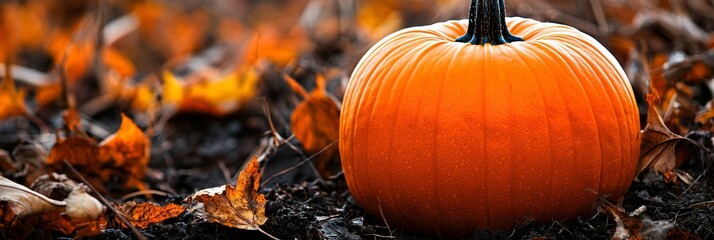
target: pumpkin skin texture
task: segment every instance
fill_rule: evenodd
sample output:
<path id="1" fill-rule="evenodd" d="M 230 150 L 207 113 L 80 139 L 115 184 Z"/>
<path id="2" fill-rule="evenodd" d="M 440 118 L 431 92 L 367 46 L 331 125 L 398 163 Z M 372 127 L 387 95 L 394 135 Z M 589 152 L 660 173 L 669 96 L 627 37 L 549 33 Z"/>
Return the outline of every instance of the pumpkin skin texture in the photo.
<path id="1" fill-rule="evenodd" d="M 532 219 L 538 222 L 572 219 L 592 212 L 598 195 L 617 200 L 626 193 L 635 174 L 638 163 L 640 140 L 638 111 L 633 92 L 624 72 L 613 56 L 596 40 L 572 27 L 522 18 L 505 18 L 511 33 L 525 40 L 496 46 L 466 44 L 453 41 L 466 31 L 468 20 L 452 21 L 405 29 L 387 36 L 370 49 L 356 67 L 347 86 L 341 113 L 339 146 L 345 178 L 352 195 L 360 206 L 377 218 L 384 216 L 390 226 L 440 236 L 468 236 L 478 229 L 508 229 Z"/>

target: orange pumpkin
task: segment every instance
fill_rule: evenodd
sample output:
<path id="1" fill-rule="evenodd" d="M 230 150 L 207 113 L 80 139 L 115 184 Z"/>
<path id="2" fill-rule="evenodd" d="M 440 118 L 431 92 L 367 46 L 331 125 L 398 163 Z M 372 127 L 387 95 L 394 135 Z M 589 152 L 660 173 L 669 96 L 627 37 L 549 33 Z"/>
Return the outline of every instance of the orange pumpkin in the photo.
<path id="1" fill-rule="evenodd" d="M 470 20 L 452 21 L 401 30 L 384 38 L 369 50 L 354 70 L 346 90 L 340 120 L 340 149 L 344 174 L 352 194 L 359 205 L 377 218 L 384 217 L 390 225 L 443 236 L 466 236 L 478 229 L 510 228 L 530 220 L 541 222 L 570 219 L 592 212 L 594 202 L 600 195 L 616 200 L 625 194 L 637 169 L 640 143 L 638 110 L 629 81 L 615 58 L 596 40 L 572 27 L 522 18 L 505 18 L 503 0 L 481 0 L 482 6 L 474 6 L 476 1 L 472 0 Z"/>

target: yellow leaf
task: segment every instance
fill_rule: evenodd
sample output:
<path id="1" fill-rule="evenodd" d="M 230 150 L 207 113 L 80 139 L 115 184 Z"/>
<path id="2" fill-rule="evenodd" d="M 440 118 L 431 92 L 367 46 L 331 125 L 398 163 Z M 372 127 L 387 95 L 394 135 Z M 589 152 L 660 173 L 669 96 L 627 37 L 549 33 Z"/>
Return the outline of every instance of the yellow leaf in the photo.
<path id="1" fill-rule="evenodd" d="M 182 84 L 176 78 L 176 76 L 169 71 L 164 71 L 162 75 L 163 81 L 163 88 L 162 103 L 165 105 L 172 105 L 177 107 L 180 103 L 183 98 L 184 93 Z"/>
<path id="2" fill-rule="evenodd" d="M 164 72 L 164 88 L 163 103 L 166 105 L 172 105 L 182 112 L 193 112 L 206 113 L 220 116 L 226 114 L 233 112 L 239 109 L 255 95 L 256 88 L 259 78 L 259 74 L 255 70 L 251 70 L 241 73 L 232 73 L 217 79 L 205 80 L 182 85 L 171 72 Z"/>

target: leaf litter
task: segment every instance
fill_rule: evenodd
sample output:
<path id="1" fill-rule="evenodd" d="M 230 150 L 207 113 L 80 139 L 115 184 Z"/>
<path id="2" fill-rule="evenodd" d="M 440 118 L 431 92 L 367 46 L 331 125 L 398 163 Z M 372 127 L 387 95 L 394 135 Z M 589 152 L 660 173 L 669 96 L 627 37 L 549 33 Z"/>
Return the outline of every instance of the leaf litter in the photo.
<path id="1" fill-rule="evenodd" d="M 0 173 L 4 177 L 0 187 L 1 233 L 12 238 L 85 237 L 99 239 L 158 238 L 265 239 L 272 237 L 287 239 L 421 239 L 362 211 L 351 197 L 340 172 L 336 138 L 340 101 L 346 80 L 362 54 L 379 39 L 400 28 L 465 17 L 463 0 L 400 1 L 323 1 L 315 0 L 199 3 L 147 1 L 62 2 L 31 0 L 2 3 L 0 59 L 4 66 L 0 92 Z M 626 70 L 640 108 L 643 139 L 640 174 L 621 203 L 598 202 L 599 213 L 567 222 L 527 223 L 512 230 L 475 232 L 472 239 L 706 239 L 714 237 L 714 187 L 712 146 L 712 89 L 714 34 L 713 4 L 703 0 L 671 1 L 620 1 L 508 0 L 509 14 L 568 24 L 592 35 L 610 49 Z M 67 160 L 91 186 L 87 186 L 62 163 Z M 95 196 L 111 200 L 105 207 Z"/>

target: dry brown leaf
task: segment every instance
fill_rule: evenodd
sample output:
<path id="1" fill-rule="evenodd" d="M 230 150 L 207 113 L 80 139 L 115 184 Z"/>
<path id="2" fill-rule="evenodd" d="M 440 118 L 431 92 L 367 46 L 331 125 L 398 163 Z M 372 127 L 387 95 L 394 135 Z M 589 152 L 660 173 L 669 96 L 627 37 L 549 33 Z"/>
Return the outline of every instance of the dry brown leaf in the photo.
<path id="1" fill-rule="evenodd" d="M 600 206 L 600 209 L 613 218 L 616 224 L 616 228 L 611 239 L 616 240 L 633 240 L 656 239 L 667 239 L 668 234 L 676 225 L 665 220 L 661 221 L 654 221 L 645 216 L 640 216 L 646 209 L 645 205 L 628 214 L 620 207 L 614 205 L 605 200 L 601 199 L 598 202 Z"/>
<path id="2" fill-rule="evenodd" d="M 66 206 L 63 212 L 54 211 L 45 213 L 40 217 L 44 228 L 48 228 L 57 231 L 61 232 L 67 235 L 72 235 L 76 238 L 80 238 L 99 234 L 102 230 L 106 228 L 106 222 L 105 213 L 106 209 L 98 200 L 87 193 L 87 187 L 82 184 L 78 184 L 65 200 Z"/>
<path id="3" fill-rule="evenodd" d="M 162 206 L 149 202 L 138 203 L 133 201 L 128 202 L 115 204 L 116 209 L 124 214 L 130 222 L 141 229 L 145 229 L 151 224 L 159 223 L 165 220 L 177 217 L 185 211 L 187 207 L 172 203 Z M 116 217 L 115 221 L 121 223 L 123 227 L 127 227 L 123 221 L 117 217 Z"/>
<path id="4" fill-rule="evenodd" d="M 714 49 L 711 49 L 703 53 L 687 57 L 685 60 L 667 66 L 664 70 L 664 76 L 669 84 L 672 85 L 677 82 L 682 82 L 690 84 L 695 84 L 712 79 L 714 76 Z"/>
<path id="5" fill-rule="evenodd" d="M 599 199 L 598 204 L 600 205 L 600 209 L 613 218 L 616 224 L 616 228 L 611 239 L 614 240 L 641 240 L 643 239 L 640 233 L 642 229 L 642 219 L 638 217 L 631 216 L 625 213 L 625 210 L 605 200 Z"/>
<path id="6" fill-rule="evenodd" d="M 260 225 L 264 224 L 267 220 L 265 213 L 265 208 L 266 200 L 263 194 L 258 193 L 261 175 L 258 162 L 257 157 L 253 157 L 244 170 L 240 173 L 236 187 L 225 185 L 218 187 L 201 190 L 188 197 L 185 201 L 191 205 L 189 211 L 204 220 L 210 222 L 215 222 L 230 227 L 251 230 L 258 230 Z"/>
<path id="7" fill-rule="evenodd" d="M 74 183 L 63 175 L 53 174 L 40 177 L 33 185 L 33 189 L 38 189 L 38 192 L 56 193 L 56 199 L 62 199 L 66 207 L 53 209 L 39 213 L 39 222 L 42 223 L 39 227 L 60 232 L 67 235 L 72 235 L 77 238 L 99 234 L 102 229 L 105 229 L 106 221 L 104 217 L 105 207 L 95 198 L 88 194 L 86 186 Z"/>
<path id="8" fill-rule="evenodd" d="M 43 195 L 33 191 L 26 187 L 1 176 L 0 177 L 0 229 L 6 228 L 16 220 L 38 215 L 50 211 L 62 211 L 66 205 L 64 202 L 51 199 Z"/>
<path id="9" fill-rule="evenodd" d="M 65 175 L 56 173 L 52 173 L 50 174 L 46 174 L 39 177 L 34 181 L 30 187 L 32 190 L 49 197 L 53 199 L 64 199 L 68 197 L 78 184 L 74 181 L 70 179 Z"/>
<path id="10" fill-rule="evenodd" d="M 12 173 L 16 172 L 18 167 L 16 165 L 12 160 L 9 155 L 7 151 L 0 149 L 0 170 L 6 171 Z"/>
<path id="11" fill-rule="evenodd" d="M 338 139 L 339 129 L 339 118 L 340 112 L 339 107 L 335 100 L 328 95 L 325 89 L 325 78 L 319 74 L 316 80 L 317 84 L 316 88 L 296 107 L 291 116 L 291 128 L 295 136 L 302 144 L 307 154 L 315 154 L 325 149 L 320 156 L 317 162 L 317 168 L 324 177 L 330 176 L 331 172 L 329 169 L 330 161 L 337 150 L 336 146 L 329 146 Z M 285 78 L 291 87 L 299 94 L 304 95 L 305 90 L 293 79 L 286 75 Z"/>
<path id="12" fill-rule="evenodd" d="M 83 220 L 96 220 L 103 215 L 106 209 L 98 200 L 87 193 L 88 188 L 82 184 L 78 184 L 64 201 L 66 204 L 65 212 L 71 219 L 76 220 L 80 219 Z"/>
<path id="13" fill-rule="evenodd" d="M 647 168 L 651 168 L 660 173 L 667 173 L 671 176 L 676 176 L 675 174 L 669 173 L 682 163 L 685 159 L 677 156 L 677 151 L 691 151 L 691 148 L 697 147 L 709 151 L 706 148 L 697 142 L 673 133 L 666 127 L 657 107 L 659 104 L 659 98 L 656 92 L 647 95 L 647 99 L 649 104 L 647 124 L 642 133 L 640 172 Z M 685 150 L 677 147 L 679 146 L 690 146 Z M 687 145 L 683 145 L 679 143 L 690 143 Z"/>
<path id="14" fill-rule="evenodd" d="M 20 173 L 24 178 L 23 184 L 27 186 L 34 182 L 40 176 L 47 173 L 47 170 L 45 162 L 48 156 L 44 146 L 43 146 L 38 143 L 23 141 L 15 147 L 12 152 L 13 158 L 20 169 Z M 54 198 L 58 200 L 63 198 Z"/>

